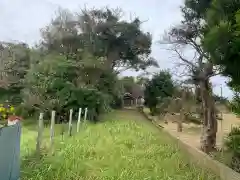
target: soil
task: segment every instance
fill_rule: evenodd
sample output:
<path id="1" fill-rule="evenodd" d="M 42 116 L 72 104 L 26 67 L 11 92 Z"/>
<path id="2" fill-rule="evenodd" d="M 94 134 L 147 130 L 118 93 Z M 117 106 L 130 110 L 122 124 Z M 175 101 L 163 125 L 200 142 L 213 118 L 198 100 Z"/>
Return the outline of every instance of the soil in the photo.
<path id="1" fill-rule="evenodd" d="M 175 121 L 180 118 L 176 115 L 168 115 L 164 118 L 166 119 L 168 123 L 167 124 L 163 122 L 165 121 L 159 121 L 159 124 L 163 126 L 167 131 L 169 131 L 177 137 L 191 145 L 195 147 L 199 148 L 200 144 L 201 125 L 197 125 L 192 123 L 187 124 L 183 122 L 183 131 L 181 132 L 177 132 L 177 125 Z M 219 148 L 223 147 L 222 146 L 223 141 L 226 135 L 230 132 L 232 127 L 240 125 L 240 118 L 236 117 L 234 114 L 228 113 L 224 113 L 223 116 L 223 120 L 219 120 L 218 123 L 217 142 L 218 149 Z"/>

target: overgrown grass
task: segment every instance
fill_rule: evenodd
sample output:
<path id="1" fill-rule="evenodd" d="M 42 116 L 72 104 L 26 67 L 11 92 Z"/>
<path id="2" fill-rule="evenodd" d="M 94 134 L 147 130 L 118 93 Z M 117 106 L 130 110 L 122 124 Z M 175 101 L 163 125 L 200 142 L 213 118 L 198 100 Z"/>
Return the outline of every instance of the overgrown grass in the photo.
<path id="1" fill-rule="evenodd" d="M 175 143 L 165 133 L 160 131 L 143 119 L 142 115 L 129 111 L 116 111 L 109 114 L 104 117 L 105 121 L 97 124 L 83 124 L 81 128 L 81 132 L 71 137 L 65 137 L 64 143 L 61 143 L 60 127 L 57 128 L 55 143 L 55 153 L 52 155 L 46 153 L 39 161 L 34 155 L 35 139 L 36 133 L 30 125 L 23 128 L 22 155 L 22 180 L 47 180 L 51 179 L 56 180 L 151 180 L 157 179 L 166 180 L 189 180 L 193 179 L 200 180 L 218 180 L 214 175 L 199 168 L 188 162 L 187 157 L 179 151 Z M 44 141 L 48 142 L 49 138 L 46 131 Z"/>

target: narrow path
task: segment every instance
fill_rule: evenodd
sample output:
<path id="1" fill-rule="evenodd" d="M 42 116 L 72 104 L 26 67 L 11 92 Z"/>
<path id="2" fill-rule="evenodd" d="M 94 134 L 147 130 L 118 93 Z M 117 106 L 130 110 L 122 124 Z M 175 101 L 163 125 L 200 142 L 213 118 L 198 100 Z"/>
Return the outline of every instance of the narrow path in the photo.
<path id="1" fill-rule="evenodd" d="M 167 115 L 166 119 L 167 118 L 169 123 L 167 124 L 166 125 L 163 121 L 159 121 L 159 124 L 163 126 L 164 128 L 175 136 L 186 142 L 191 146 L 199 148 L 200 144 L 200 139 L 201 133 L 200 135 L 201 130 L 201 126 L 200 125 L 190 124 L 183 124 L 183 132 L 177 132 L 177 124 L 171 122 L 171 117 L 170 119 Z M 223 119 L 222 121 L 218 121 L 217 143 L 218 148 L 219 147 L 223 147 L 222 146 L 224 139 L 229 132 L 230 132 L 232 127 L 240 125 L 240 120 L 234 114 L 230 113 L 225 113 L 227 114 L 223 114 Z"/>

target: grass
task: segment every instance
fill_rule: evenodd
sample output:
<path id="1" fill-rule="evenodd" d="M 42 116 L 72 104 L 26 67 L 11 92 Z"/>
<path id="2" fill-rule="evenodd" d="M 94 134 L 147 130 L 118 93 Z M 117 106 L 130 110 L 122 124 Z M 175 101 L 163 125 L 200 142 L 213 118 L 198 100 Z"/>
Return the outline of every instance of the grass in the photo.
<path id="1" fill-rule="evenodd" d="M 42 159 L 37 159 L 34 155 L 36 133 L 32 125 L 26 125 L 23 129 L 22 143 L 21 146 L 22 153 L 21 180 L 46 180 L 50 179 L 59 180 L 153 180 L 157 179 L 166 180 L 188 180 L 192 179 L 201 180 L 218 180 L 213 174 L 203 170 L 188 162 L 187 156 L 179 151 L 174 141 L 167 135 L 156 128 L 151 124 L 144 120 L 142 116 L 137 113 L 129 111 L 115 111 L 104 116 L 105 121 L 97 124 L 83 124 L 79 133 L 71 137 L 65 137 L 64 143 L 61 143 L 60 129 L 57 125 L 55 144 L 55 153 L 52 155 L 48 153 L 43 153 Z M 49 141 L 48 130 L 46 127 L 45 138 L 45 143 Z"/>
<path id="2" fill-rule="evenodd" d="M 214 159 L 226 165 L 231 168 L 232 153 L 231 152 L 225 151 L 222 152 L 222 150 L 220 151 L 214 152 L 211 154 Z"/>

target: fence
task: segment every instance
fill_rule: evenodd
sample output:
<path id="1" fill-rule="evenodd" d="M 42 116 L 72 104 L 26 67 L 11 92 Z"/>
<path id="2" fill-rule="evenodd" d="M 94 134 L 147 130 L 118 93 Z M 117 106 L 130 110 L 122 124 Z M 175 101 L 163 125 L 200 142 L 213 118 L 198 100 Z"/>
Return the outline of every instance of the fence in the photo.
<path id="1" fill-rule="evenodd" d="M 20 122 L 16 124 L 11 126 L 0 128 L 0 179 L 3 180 L 18 180 L 20 176 L 20 143 L 21 129 Z"/>
<path id="2" fill-rule="evenodd" d="M 17 124 L 0 128 L 0 180 L 19 180 L 20 176 L 20 143 L 21 131 L 21 127 L 20 123 L 17 123 Z M 36 154 L 40 156 L 42 144 L 43 132 L 44 128 L 43 113 L 40 113 L 39 117 L 38 126 L 38 132 L 36 146 Z M 53 154 L 54 136 L 54 132 L 55 118 L 56 112 L 52 111 L 51 115 L 50 138 L 50 145 L 49 149 Z M 73 110 L 71 109 L 69 114 L 68 133 L 69 136 L 72 136 L 72 132 L 73 124 L 72 126 L 73 114 Z M 80 128 L 81 120 L 82 108 L 79 108 L 78 115 L 76 131 L 79 132 Z M 84 117 L 82 122 L 86 122 L 88 112 L 88 108 L 84 108 Z"/>
<path id="3" fill-rule="evenodd" d="M 44 114 L 42 113 L 41 112 L 39 116 L 38 127 L 38 131 L 36 147 L 36 151 L 37 155 L 40 155 L 41 151 L 43 135 L 44 127 L 44 123 L 43 118 Z M 54 146 L 54 133 L 55 119 L 56 111 L 52 111 L 51 114 L 50 134 L 50 142 L 49 149 L 52 154 L 54 150 L 53 144 Z M 85 108 L 84 111 L 84 119 L 81 121 L 81 117 L 83 109 L 81 108 L 79 108 L 78 113 L 77 124 L 76 128 L 76 132 L 78 133 L 80 129 L 80 126 L 81 122 L 84 122 L 86 121 L 88 112 L 88 108 Z M 73 124 L 73 109 L 70 109 L 69 114 L 68 131 L 68 136 L 72 136 Z M 63 140 L 63 137 L 62 138 Z"/>

